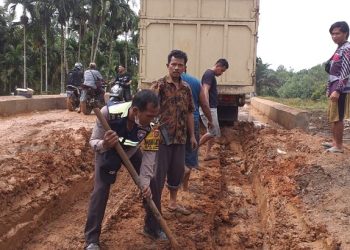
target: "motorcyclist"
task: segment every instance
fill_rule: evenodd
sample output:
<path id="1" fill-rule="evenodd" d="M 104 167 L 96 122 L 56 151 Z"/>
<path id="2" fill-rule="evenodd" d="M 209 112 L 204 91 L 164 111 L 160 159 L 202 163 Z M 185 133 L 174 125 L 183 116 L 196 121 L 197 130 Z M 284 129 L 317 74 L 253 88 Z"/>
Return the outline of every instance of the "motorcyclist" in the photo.
<path id="1" fill-rule="evenodd" d="M 79 62 L 76 62 L 73 69 L 69 72 L 68 76 L 68 80 L 67 85 L 72 85 L 78 87 L 83 83 L 84 75 L 82 69 L 83 69 L 83 65 Z"/>
<path id="2" fill-rule="evenodd" d="M 73 69 L 69 71 L 67 79 L 67 84 L 66 88 L 67 100 L 66 99 L 67 109 L 70 111 L 74 111 L 79 105 L 80 93 L 81 85 L 83 82 L 84 77 L 83 70 L 83 66 L 80 62 L 76 62 Z"/>
<path id="3" fill-rule="evenodd" d="M 105 92 L 102 86 L 104 82 L 104 80 L 100 72 L 97 70 L 96 63 L 92 62 L 91 62 L 87 70 L 85 70 L 84 75 L 84 81 L 82 85 L 81 97 L 80 98 L 81 107 L 82 109 L 82 105 L 86 105 L 87 95 L 89 88 L 93 89 L 97 95 L 97 99 L 101 100 L 103 104 L 104 102 L 104 96 Z"/>

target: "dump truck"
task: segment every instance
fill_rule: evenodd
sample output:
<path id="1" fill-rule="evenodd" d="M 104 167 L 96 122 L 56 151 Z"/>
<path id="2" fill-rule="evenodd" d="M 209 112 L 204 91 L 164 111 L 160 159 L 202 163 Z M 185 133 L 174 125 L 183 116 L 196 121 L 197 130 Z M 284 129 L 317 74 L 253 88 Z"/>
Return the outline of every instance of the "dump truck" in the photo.
<path id="1" fill-rule="evenodd" d="M 148 88 L 152 82 L 167 74 L 167 56 L 172 49 L 180 49 L 188 54 L 187 72 L 200 79 L 205 71 L 213 66 L 219 58 L 226 58 L 231 66 L 222 76 L 217 79 L 219 96 L 218 113 L 219 121 L 236 121 L 238 116 L 238 107 L 244 105 L 246 95 L 255 92 L 256 63 L 256 54 L 259 11 L 259 0 L 141 0 L 139 30 L 140 34 L 139 45 L 140 56 L 139 67 L 139 88 Z"/>

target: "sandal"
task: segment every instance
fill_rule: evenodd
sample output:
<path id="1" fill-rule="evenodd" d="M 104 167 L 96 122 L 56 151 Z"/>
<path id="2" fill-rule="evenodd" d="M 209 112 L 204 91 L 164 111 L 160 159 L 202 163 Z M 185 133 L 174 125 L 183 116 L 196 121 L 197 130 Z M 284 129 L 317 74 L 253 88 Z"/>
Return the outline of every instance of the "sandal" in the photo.
<path id="1" fill-rule="evenodd" d="M 337 153 L 343 153 L 343 149 L 340 149 L 334 146 L 332 147 L 327 149 L 326 152 Z"/>
<path id="2" fill-rule="evenodd" d="M 177 212 L 184 215 L 190 215 L 191 213 L 191 211 L 190 211 L 184 207 L 180 205 L 177 205 L 175 208 L 169 207 L 168 208 L 169 211 L 172 212 Z"/>
<path id="3" fill-rule="evenodd" d="M 325 142 L 321 143 L 322 146 L 326 148 L 332 148 L 333 147 L 333 143 L 329 142 Z"/>

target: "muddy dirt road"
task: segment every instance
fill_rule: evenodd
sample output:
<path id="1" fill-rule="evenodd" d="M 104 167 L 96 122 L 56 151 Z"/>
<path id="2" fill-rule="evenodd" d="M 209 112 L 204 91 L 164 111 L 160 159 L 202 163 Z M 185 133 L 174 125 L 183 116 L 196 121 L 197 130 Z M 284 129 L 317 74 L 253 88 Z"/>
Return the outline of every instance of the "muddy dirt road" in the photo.
<path id="1" fill-rule="evenodd" d="M 297 130 L 289 131 L 279 128 L 256 126 L 251 122 L 241 122 L 234 127 L 223 127 L 223 139 L 218 141 L 214 149 L 218 156 L 217 160 L 204 162 L 200 156 L 200 169 L 191 176 L 189 191 L 179 193 L 180 202 L 193 212 L 188 216 L 167 211 L 168 191 L 163 196 L 163 214 L 183 249 L 350 249 L 350 149 L 346 147 L 345 154 L 326 154 L 320 144 L 324 139 L 315 130 L 308 134 Z M 63 111 L 51 111 L 4 118 L 0 118 L 0 135 L 2 139 L 0 146 L 0 249 L 82 249 L 84 245 L 83 231 L 93 174 L 93 154 L 87 142 L 96 117 Z M 137 190 L 126 170 L 122 168 L 112 189 L 105 217 L 101 239 L 103 249 L 170 249 L 169 242 L 154 242 L 141 234 L 144 213 Z"/>

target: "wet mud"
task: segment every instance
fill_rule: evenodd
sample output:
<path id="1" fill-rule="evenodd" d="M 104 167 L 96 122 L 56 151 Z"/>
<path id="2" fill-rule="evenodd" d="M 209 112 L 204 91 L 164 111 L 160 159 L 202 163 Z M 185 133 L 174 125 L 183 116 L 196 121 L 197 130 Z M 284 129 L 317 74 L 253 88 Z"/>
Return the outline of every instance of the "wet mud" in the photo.
<path id="1" fill-rule="evenodd" d="M 348 145 L 344 154 L 326 154 L 320 143 L 325 139 L 322 134 L 303 132 L 299 130 L 285 130 L 279 127 L 263 126 L 248 121 L 221 128 L 223 137 L 217 141 L 213 149 L 218 158 L 211 161 L 204 161 L 204 148 L 200 148 L 200 168 L 192 173 L 188 191 L 179 190 L 179 202 L 193 213 L 187 216 L 168 210 L 169 191 L 164 189 L 162 203 L 162 214 L 183 249 L 350 249 L 350 191 L 350 158 Z M 0 177 L 0 249 L 83 249 L 85 244 L 83 234 L 89 197 L 93 184 L 93 154 L 88 142 L 95 119 L 93 115 L 88 116 L 66 111 L 50 111 L 12 117 L 1 118 Z M 139 192 L 126 171 L 122 168 L 111 190 L 101 236 L 101 249 L 171 249 L 169 242 L 153 241 L 142 234 L 144 211 Z"/>

